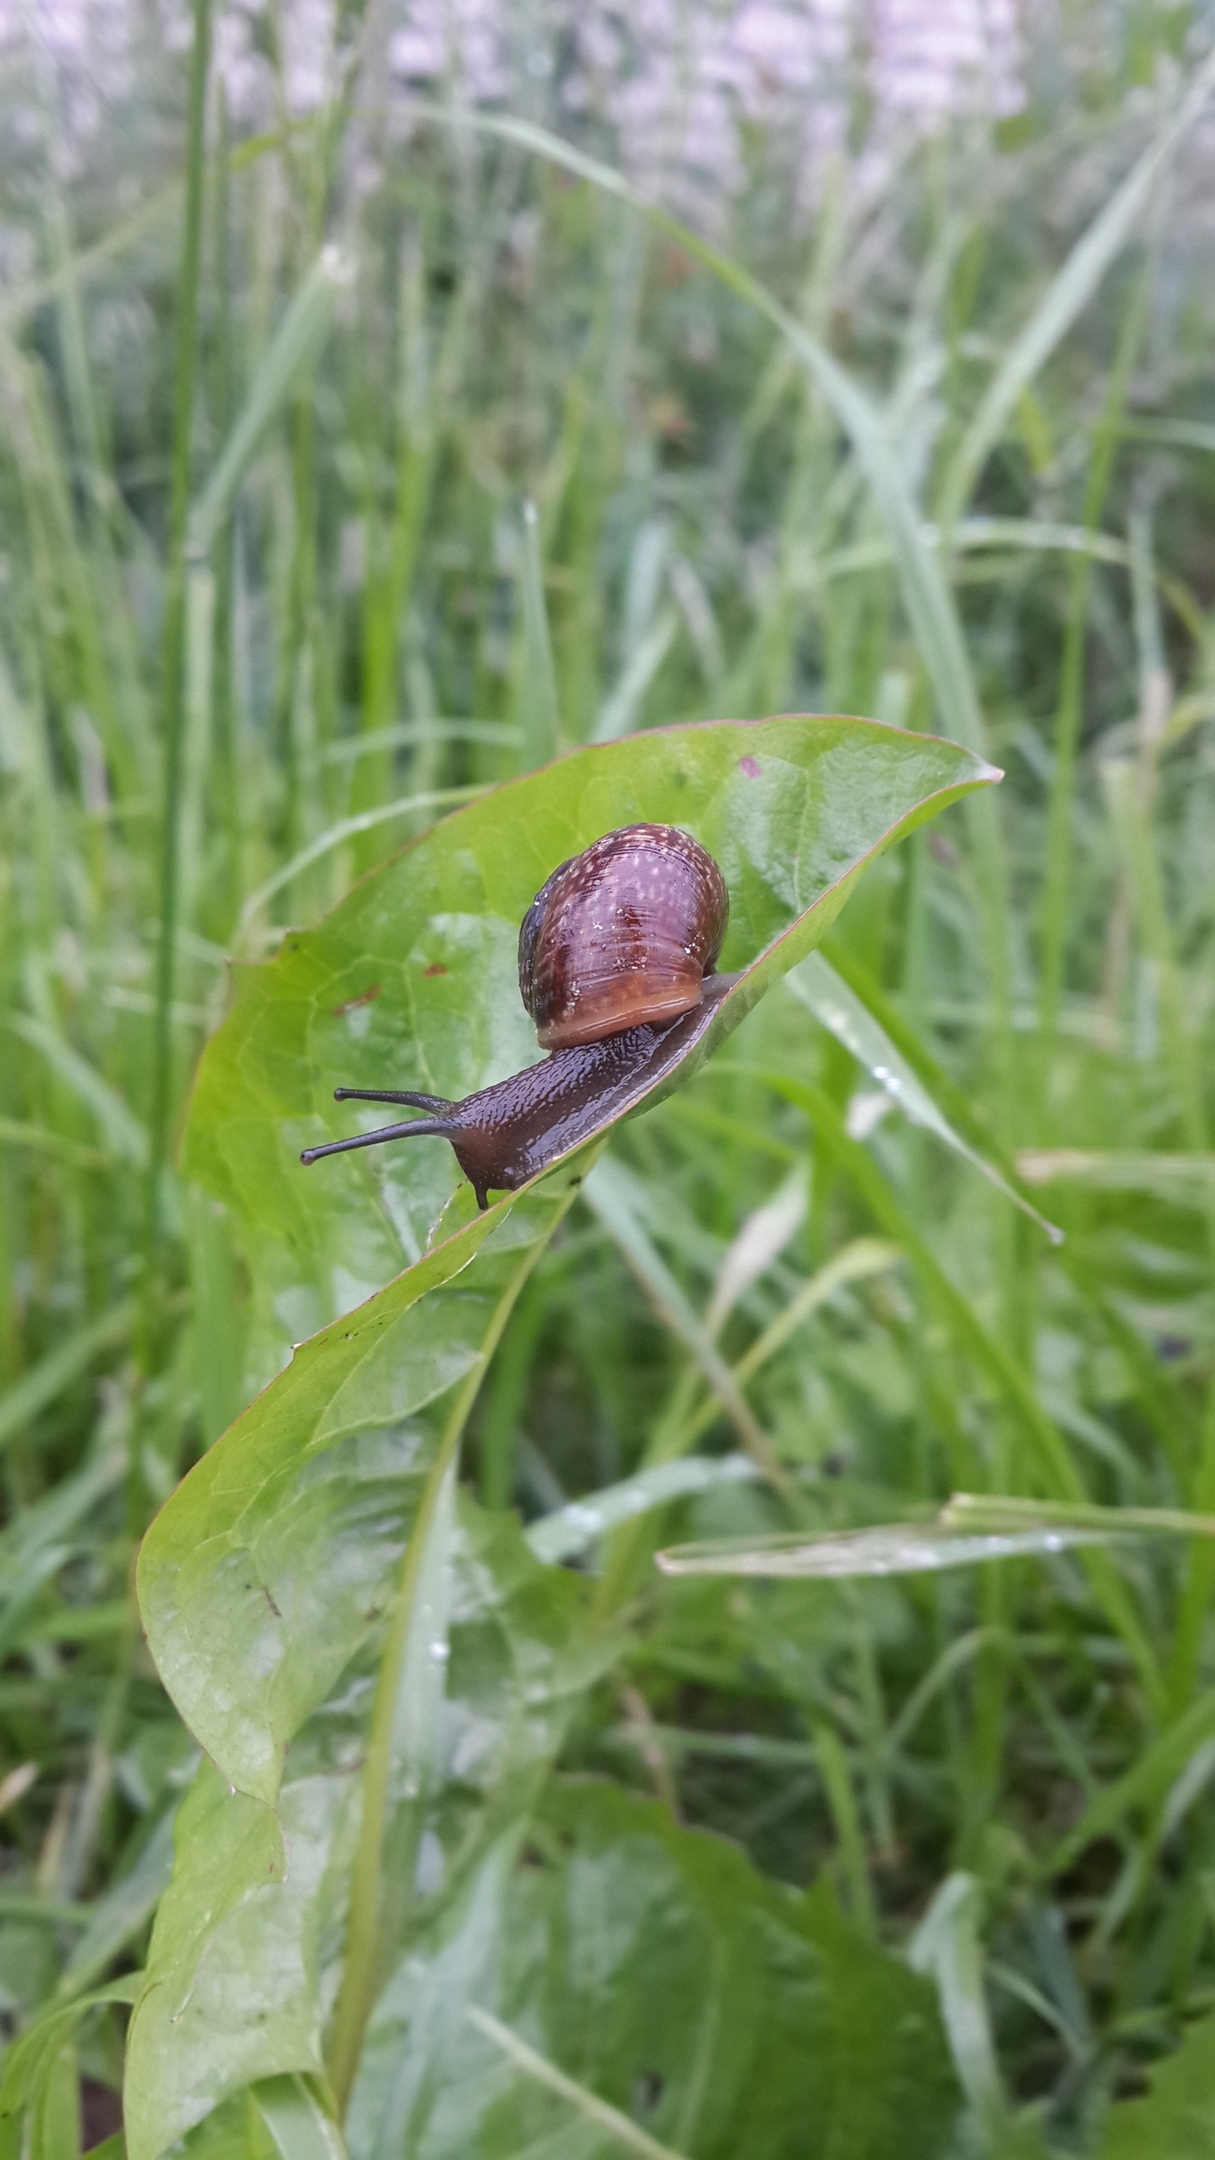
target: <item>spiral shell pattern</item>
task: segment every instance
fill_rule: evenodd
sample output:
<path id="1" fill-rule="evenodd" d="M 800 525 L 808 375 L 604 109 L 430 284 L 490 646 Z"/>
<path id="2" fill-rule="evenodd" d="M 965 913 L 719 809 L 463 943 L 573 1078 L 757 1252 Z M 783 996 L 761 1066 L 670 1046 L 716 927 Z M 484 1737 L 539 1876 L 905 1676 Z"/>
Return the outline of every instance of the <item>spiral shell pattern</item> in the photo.
<path id="1" fill-rule="evenodd" d="M 694 838 L 672 825 L 642 823 L 609 832 L 553 871 L 537 895 L 522 924 L 519 943 L 519 987 L 542 1047 L 551 1050 L 594 1042 L 643 1024 L 662 1025 L 699 1004 L 703 977 L 715 970 L 728 920 L 728 894 L 720 869 Z"/>

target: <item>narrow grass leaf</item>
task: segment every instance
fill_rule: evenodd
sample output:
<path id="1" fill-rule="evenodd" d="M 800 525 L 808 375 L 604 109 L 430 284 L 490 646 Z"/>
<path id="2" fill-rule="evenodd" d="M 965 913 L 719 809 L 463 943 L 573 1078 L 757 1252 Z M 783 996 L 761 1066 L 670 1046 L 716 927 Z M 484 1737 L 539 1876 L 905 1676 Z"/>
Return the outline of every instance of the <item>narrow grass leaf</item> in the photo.
<path id="1" fill-rule="evenodd" d="M 1062 1242 L 1063 1234 L 1011 1185 L 994 1163 L 976 1149 L 954 1127 L 876 1017 L 821 952 L 811 954 L 786 976 L 786 987 L 857 1059 L 912 1122 L 931 1132 L 967 1162 L 1042 1229 L 1054 1245 Z"/>
<path id="2" fill-rule="evenodd" d="M 804 1222 L 807 1208 L 807 1181 L 804 1166 L 798 1166 L 772 1196 L 747 1216 L 722 1257 L 705 1315 L 705 1329 L 711 1338 L 716 1336 L 731 1312 L 753 1284 L 762 1279 Z"/>
<path id="3" fill-rule="evenodd" d="M 811 1538 L 781 1534 L 761 1539 L 708 1541 L 669 1548 L 655 1556 L 665 1574 L 773 1577 L 796 1579 L 844 1579 L 928 1572 L 1006 1558 L 1055 1554 L 1070 1547 L 1099 1542 L 1103 1533 L 1091 1529 L 1047 1527 L 973 1532 L 935 1523 L 895 1525 L 825 1534 Z"/>
<path id="4" fill-rule="evenodd" d="M 1137 1534 L 1215 1537 L 1215 1517 L 1185 1510 L 1135 1507 L 1108 1507 L 1007 1496 L 955 1493 L 942 1511 L 940 1520 L 949 1528 L 1005 1530 L 1031 1525 L 1041 1529 L 1090 1530 L 1116 1536 Z"/>
<path id="5" fill-rule="evenodd" d="M 908 1956 L 914 1970 L 934 1976 L 938 1988 L 944 2020 L 959 2078 L 978 2117 L 988 2125 L 1004 2111 L 1004 2096 L 986 2002 L 980 1929 L 982 1889 L 976 1877 L 959 1870 L 943 1881 L 912 1940 Z"/>
<path id="6" fill-rule="evenodd" d="M 1051 1850 L 1046 1869 L 1052 1876 L 1066 1872 L 1088 1844 L 1119 1829 L 1127 1815 L 1139 1809 L 1150 1809 L 1160 1805 L 1199 1750 L 1215 1735 L 1215 1691 L 1207 1689 L 1142 1749 L 1132 1767 L 1100 1792 L 1083 1813 L 1076 1826 Z"/>
<path id="7" fill-rule="evenodd" d="M 114 1882 L 92 1903 L 87 1922 L 63 1968 L 57 1991 L 59 1998 L 72 1997 L 90 1986 L 148 1922 L 167 1886 L 171 1875 L 176 1804 L 171 1805 L 160 1818 L 132 1866 Z"/>
<path id="8" fill-rule="evenodd" d="M 1145 1193 L 1176 1205 L 1208 1208 L 1215 1191 L 1215 1155 L 1064 1148 L 1020 1150 L 1016 1159 L 1018 1172 L 1030 1185 L 1073 1185 L 1096 1191 Z"/>
<path id="9" fill-rule="evenodd" d="M 295 2075 L 263 2080 L 252 2087 L 252 2097 L 273 2139 L 281 2160 L 347 2160 L 347 2149 L 341 2132 L 330 2116 L 325 2113 L 304 2078 Z"/>
<path id="10" fill-rule="evenodd" d="M 199 559 L 207 555 L 261 440 L 283 409 L 302 373 L 317 355 L 331 327 L 338 297 L 354 275 L 354 263 L 346 247 L 329 241 L 322 249 L 287 310 L 253 378 L 245 404 L 211 474 L 191 511 L 188 541 L 189 554 Z"/>
<path id="11" fill-rule="evenodd" d="M 1170 160 L 1201 115 L 1215 84 L 1215 55 L 1206 56 L 1175 111 L 1075 245 L 1000 363 L 956 452 L 942 491 L 942 520 L 948 526 L 959 516 L 987 457 L 1023 393 L 1085 307 L 1126 242 Z"/>
<path id="12" fill-rule="evenodd" d="M 466 2020 L 502 2051 L 522 2074 L 535 2080 L 570 2103 L 575 2110 L 624 2149 L 643 2155 L 643 2160 L 682 2160 L 674 2148 L 659 2143 L 628 2117 L 552 2064 L 493 2014 L 474 2004 L 465 2009 Z"/>
<path id="13" fill-rule="evenodd" d="M 619 679 L 603 703 L 590 737 L 595 742 L 610 740 L 630 732 L 651 683 L 657 675 L 679 629 L 681 616 L 671 607 L 663 610 L 627 659 Z"/>
<path id="14" fill-rule="evenodd" d="M 545 592 L 537 505 L 529 499 L 523 506 L 521 563 L 523 633 L 518 721 L 520 772 L 532 771 L 549 762 L 557 752 L 560 727 L 558 697 Z"/>
<path id="15" fill-rule="evenodd" d="M 629 1174 L 616 1164 L 603 1160 L 585 1183 L 584 1197 L 646 1291 L 661 1318 L 695 1362 L 746 1450 L 766 1477 L 787 1496 L 791 1491 L 788 1475 L 712 1339 L 642 1225 L 631 1194 Z"/>
<path id="16" fill-rule="evenodd" d="M 821 1722 L 814 1728 L 817 1760 L 840 1848 L 840 1863 L 854 1923 L 870 1941 L 878 1940 L 877 1916 L 866 1853 L 863 1830 L 847 1756 L 834 1728 Z"/>
<path id="17" fill-rule="evenodd" d="M 724 1485 L 754 1481 L 761 1473 L 748 1455 L 733 1453 L 722 1457 L 688 1456 L 673 1461 L 654 1464 L 627 1479 L 589 1495 L 531 1523 L 525 1533 L 530 1548 L 539 1559 L 552 1565 L 584 1552 L 609 1530 L 672 1500 L 709 1491 Z"/>
<path id="18" fill-rule="evenodd" d="M 122 1097 L 84 1056 L 45 1023 L 25 1013 L 10 1014 L 8 1023 L 12 1030 L 38 1051 L 65 1086 L 84 1104 L 98 1123 L 110 1152 L 136 1166 L 145 1166 L 148 1159 L 147 1132 Z"/>
<path id="19" fill-rule="evenodd" d="M 294 856 L 248 896 L 242 908 L 238 937 L 246 936 L 255 915 L 304 871 L 350 839 L 400 817 L 428 810 L 444 808 L 477 799 L 489 792 L 483 784 L 419 792 L 344 818 L 328 828 Z"/>
<path id="20" fill-rule="evenodd" d="M 135 1311 L 131 1300 L 124 1299 L 90 1322 L 72 1331 L 52 1350 L 0 1396 L 0 1448 L 7 1444 L 88 1370 L 94 1359 L 102 1352 L 113 1349 L 130 1337 Z M 94 1492 L 103 1473 L 99 1471 L 87 1482 L 87 1491 Z"/>

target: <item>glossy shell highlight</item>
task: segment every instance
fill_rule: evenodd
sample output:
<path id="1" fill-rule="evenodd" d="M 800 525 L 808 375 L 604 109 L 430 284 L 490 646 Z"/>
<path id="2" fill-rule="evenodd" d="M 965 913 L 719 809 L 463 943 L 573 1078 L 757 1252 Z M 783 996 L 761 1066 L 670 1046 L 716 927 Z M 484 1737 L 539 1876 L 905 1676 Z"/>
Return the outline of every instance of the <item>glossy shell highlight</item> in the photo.
<path id="1" fill-rule="evenodd" d="M 660 1026 L 693 1009 L 701 1001 L 703 977 L 716 969 L 728 921 L 728 894 L 722 874 L 708 852 L 690 835 L 670 825 L 639 824 L 612 831 L 552 872 L 526 913 L 519 940 L 519 987 L 542 1048 L 556 1050 L 600 1041 L 640 1025 Z"/>

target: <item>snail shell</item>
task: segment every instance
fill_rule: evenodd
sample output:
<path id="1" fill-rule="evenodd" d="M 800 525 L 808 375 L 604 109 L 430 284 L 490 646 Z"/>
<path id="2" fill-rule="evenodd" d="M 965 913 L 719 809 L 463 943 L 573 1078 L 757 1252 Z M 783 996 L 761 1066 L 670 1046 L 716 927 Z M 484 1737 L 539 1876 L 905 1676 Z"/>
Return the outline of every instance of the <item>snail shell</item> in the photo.
<path id="1" fill-rule="evenodd" d="M 519 987 L 542 1048 L 556 1050 L 593 1043 L 640 1025 L 661 1026 L 700 1004 L 704 976 L 715 970 L 728 920 L 728 894 L 722 874 L 708 852 L 688 834 L 670 825 L 640 823 L 608 833 L 551 873 L 524 917 L 519 944 Z"/>

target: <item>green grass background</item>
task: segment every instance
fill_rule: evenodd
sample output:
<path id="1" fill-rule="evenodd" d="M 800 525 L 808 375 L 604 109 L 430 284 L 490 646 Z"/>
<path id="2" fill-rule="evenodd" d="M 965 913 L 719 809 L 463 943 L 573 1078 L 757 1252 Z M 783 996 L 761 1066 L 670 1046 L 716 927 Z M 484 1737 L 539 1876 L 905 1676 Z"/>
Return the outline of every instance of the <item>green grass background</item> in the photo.
<path id="1" fill-rule="evenodd" d="M 857 144 L 824 166 L 811 212 L 788 216 L 774 145 L 751 141 L 746 183 L 703 242 L 586 164 L 613 147 L 588 131 L 575 149 L 439 108 L 359 161 L 360 75 L 320 114 L 242 139 L 200 67 L 150 82 L 147 181 L 136 210 L 112 173 L 3 180 L 36 237 L 36 269 L 0 293 L 0 1826 L 0 2012 L 11 2035 L 60 1986 L 136 1964 L 164 1867 L 166 1816 L 193 1759 L 140 1640 L 131 1587 L 134 1549 L 152 1513 L 277 1360 L 225 1215 L 174 1167 L 192 1065 L 227 999 L 226 956 L 261 957 L 445 807 L 568 746 L 670 720 L 814 710 L 864 713 L 967 741 L 1006 769 L 999 795 L 956 809 L 872 870 L 835 934 L 837 965 L 906 1031 L 954 1123 L 1025 1175 L 1067 1240 L 1058 1248 L 878 1092 L 868 1073 L 789 999 L 775 996 L 696 1082 L 616 1141 L 639 1241 L 587 1205 L 576 1208 L 525 1293 L 474 1418 L 470 1464 L 483 1499 L 533 1517 L 622 1479 L 694 1425 L 714 1452 L 731 1441 L 661 1289 L 672 1278 L 733 1364 L 853 1239 L 882 1237 L 886 1263 L 837 1282 L 748 1383 L 748 1402 L 824 1529 L 923 1516 L 956 1489 L 1032 1494 L 1044 1422 L 1096 1503 L 1215 1510 L 1214 1158 L 1210 1146 L 1215 880 L 1211 141 L 1202 23 L 1187 10 L 1085 6 L 1051 19 L 1021 115 L 894 145 L 876 188 Z M 604 1595 L 634 1601 L 628 1668 L 590 1694 L 566 1755 L 733 1837 L 779 1882 L 829 1881 L 867 1931 L 903 1947 L 949 1879 L 967 1885 L 937 1977 L 991 2042 L 958 2059 L 978 2113 L 991 2097 L 1058 2151 L 1096 2149 L 1106 2108 L 1215 2001 L 1215 1667 L 1206 1543 L 1122 1546 L 1113 1600 L 1068 1555 L 867 1585 L 662 1582 L 646 1562 L 655 1544 L 778 1527 L 775 1505 L 743 1485 L 675 1504 L 609 1547 Z M 96 2124 L 121 2056 L 117 2017 L 80 2043 Z"/>

